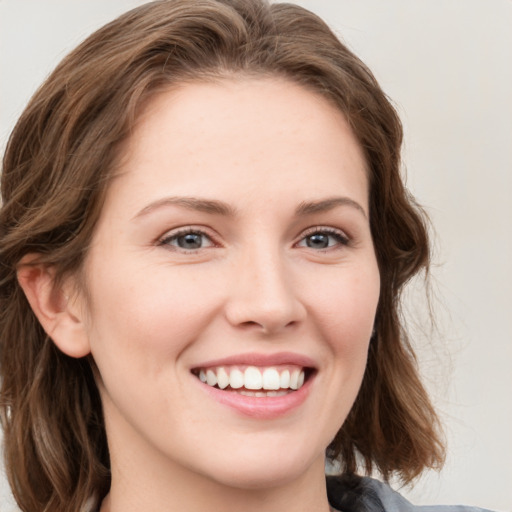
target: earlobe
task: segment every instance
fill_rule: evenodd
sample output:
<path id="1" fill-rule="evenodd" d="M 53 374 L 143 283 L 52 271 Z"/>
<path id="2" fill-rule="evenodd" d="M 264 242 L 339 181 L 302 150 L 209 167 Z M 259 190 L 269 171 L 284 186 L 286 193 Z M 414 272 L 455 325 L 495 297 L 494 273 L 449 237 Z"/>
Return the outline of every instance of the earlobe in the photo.
<path id="1" fill-rule="evenodd" d="M 82 311 L 77 302 L 69 299 L 69 281 L 59 285 L 55 284 L 55 272 L 53 267 L 35 262 L 35 254 L 23 258 L 18 267 L 17 274 L 18 281 L 25 294 L 32 309 L 46 333 L 54 342 L 60 350 L 71 357 L 80 358 L 89 354 L 90 348 Z"/>

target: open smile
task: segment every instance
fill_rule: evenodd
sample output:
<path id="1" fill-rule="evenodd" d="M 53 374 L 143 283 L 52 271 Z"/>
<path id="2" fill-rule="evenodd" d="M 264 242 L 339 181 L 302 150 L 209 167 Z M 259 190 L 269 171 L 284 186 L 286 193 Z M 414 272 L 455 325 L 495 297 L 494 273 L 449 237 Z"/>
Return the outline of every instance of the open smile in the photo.
<path id="1" fill-rule="evenodd" d="M 232 365 L 230 366 L 217 366 L 205 368 L 197 368 L 192 371 L 201 381 L 209 386 L 223 390 L 235 392 L 247 396 L 263 397 L 282 396 L 299 389 L 304 385 L 307 376 L 311 375 L 312 369 L 294 365 L 288 365 L 261 367 L 250 365 Z"/>
<path id="2" fill-rule="evenodd" d="M 286 414 L 304 402 L 309 394 L 313 380 L 317 372 L 313 362 L 306 358 L 282 354 L 278 356 L 262 356 L 254 355 L 235 357 L 214 361 L 192 368 L 191 372 L 203 389 L 213 399 L 236 410 L 242 414 L 260 418 L 270 419 Z"/>

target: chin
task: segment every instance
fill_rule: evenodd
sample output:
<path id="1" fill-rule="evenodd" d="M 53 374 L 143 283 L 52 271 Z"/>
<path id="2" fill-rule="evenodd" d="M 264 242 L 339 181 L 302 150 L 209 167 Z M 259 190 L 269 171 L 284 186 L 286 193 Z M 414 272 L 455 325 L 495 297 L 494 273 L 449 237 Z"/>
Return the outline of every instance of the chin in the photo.
<path id="1" fill-rule="evenodd" d="M 265 468 L 258 469 L 252 468 L 248 468 L 242 471 L 236 471 L 216 476 L 215 481 L 224 486 L 242 490 L 262 490 L 282 487 L 293 481 L 297 480 L 304 471 L 297 470 L 296 468 L 275 468 L 270 465 Z"/>
<path id="2" fill-rule="evenodd" d="M 209 470 L 204 471 L 203 475 L 222 485 L 243 490 L 255 490 L 270 489 L 284 486 L 305 476 L 319 471 L 324 472 L 324 458 L 323 453 L 319 456 L 310 455 L 309 457 L 297 450 L 286 452 L 276 450 L 262 458 L 261 451 L 252 458 L 247 456 L 248 453 L 240 454 L 236 461 L 225 462 L 215 467 L 210 466 Z"/>

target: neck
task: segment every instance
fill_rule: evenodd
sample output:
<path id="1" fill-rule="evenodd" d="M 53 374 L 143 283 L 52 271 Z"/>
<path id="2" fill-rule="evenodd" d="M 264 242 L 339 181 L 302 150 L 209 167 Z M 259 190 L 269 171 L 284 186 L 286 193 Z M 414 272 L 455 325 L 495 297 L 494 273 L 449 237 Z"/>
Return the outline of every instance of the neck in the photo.
<path id="1" fill-rule="evenodd" d="M 237 512 L 241 510 L 245 512 L 281 512 L 288 509 L 297 512 L 326 512 L 330 510 L 326 493 L 323 459 L 318 459 L 306 472 L 294 478 L 282 481 L 274 485 L 260 485 L 256 488 L 241 487 L 233 487 L 181 468 L 166 472 L 156 471 L 152 468 L 148 471 L 134 471 L 112 468 L 112 486 L 109 494 L 102 503 L 101 512 L 138 512 L 142 510 L 150 510 L 154 512 L 181 512 L 185 510 L 197 512 Z"/>

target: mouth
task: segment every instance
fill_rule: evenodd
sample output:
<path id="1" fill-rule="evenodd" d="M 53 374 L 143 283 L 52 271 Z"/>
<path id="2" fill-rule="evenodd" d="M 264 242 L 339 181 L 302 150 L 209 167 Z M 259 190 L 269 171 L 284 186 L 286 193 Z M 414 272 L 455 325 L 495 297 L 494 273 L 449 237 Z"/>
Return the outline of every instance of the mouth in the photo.
<path id="1" fill-rule="evenodd" d="M 192 369 L 192 374 L 207 386 L 224 391 L 257 398 L 268 397 L 281 397 L 300 390 L 315 372 L 314 368 L 295 365 L 259 366 L 249 365 L 223 365 L 219 366 L 200 367 Z"/>

